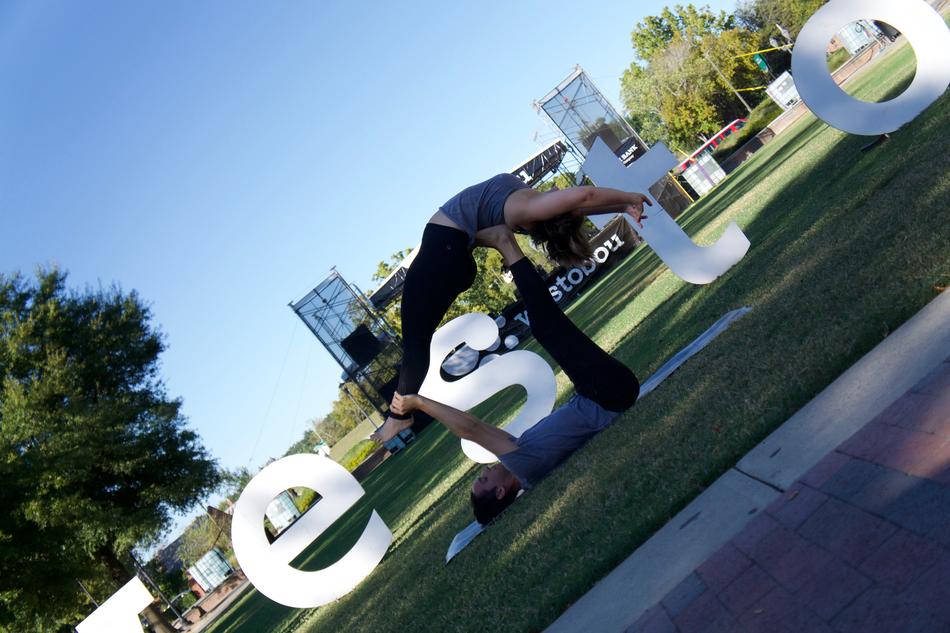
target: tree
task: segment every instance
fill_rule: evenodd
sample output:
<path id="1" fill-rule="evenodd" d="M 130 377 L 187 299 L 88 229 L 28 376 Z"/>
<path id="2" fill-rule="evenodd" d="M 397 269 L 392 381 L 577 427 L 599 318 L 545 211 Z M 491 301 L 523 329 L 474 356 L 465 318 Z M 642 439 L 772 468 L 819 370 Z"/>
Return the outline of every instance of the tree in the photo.
<path id="1" fill-rule="evenodd" d="M 4 483 L 0 491 L 0 627 L 12 626 L 17 630 L 52 630 L 82 618 L 93 610 L 78 583 L 102 587 L 104 576 L 112 582 L 103 599 L 133 576 L 124 562 L 133 547 L 155 543 L 169 524 L 174 512 L 185 511 L 216 487 L 219 477 L 216 465 L 180 413 L 181 401 L 167 396 L 159 371 L 159 356 L 165 347 L 160 333 L 152 326 L 150 311 L 135 294 L 117 289 L 77 292 L 66 289 L 66 274 L 54 270 L 38 272 L 34 283 L 20 275 L 0 276 L 0 478 Z"/>
<path id="2" fill-rule="evenodd" d="M 231 501 L 235 502 L 243 490 L 254 476 L 246 466 L 243 466 L 234 470 L 223 469 L 221 472 L 221 480 L 220 487 L 225 493 L 225 497 Z"/>
<path id="3" fill-rule="evenodd" d="M 748 0 L 739 3 L 735 14 L 738 23 L 757 35 L 756 49 L 770 49 L 776 43 L 786 44 L 786 39 L 780 28 L 784 29 L 793 39 L 797 37 L 805 23 L 827 0 Z M 790 49 L 765 52 L 763 56 L 772 72 L 778 74 L 790 68 L 791 60 Z"/>
<path id="4" fill-rule="evenodd" d="M 302 437 L 288 448 L 284 455 L 285 456 L 297 454 L 315 453 L 317 446 L 323 442 L 317 430 L 315 425 L 310 425 L 304 431 Z"/>
<path id="5" fill-rule="evenodd" d="M 364 412 L 368 415 L 373 415 L 375 408 L 358 388 L 348 385 L 344 383 L 340 388 L 337 399 L 332 403 L 330 412 L 322 420 L 313 422 L 313 426 L 331 447 L 335 444 L 354 428 L 364 421 Z"/>
<path id="6" fill-rule="evenodd" d="M 713 13 L 707 5 L 697 9 L 694 5 L 690 4 L 685 6 L 677 5 L 674 11 L 666 6 L 659 16 L 647 16 L 642 22 L 637 24 L 631 34 L 632 45 L 639 58 L 647 63 L 657 55 L 664 52 L 675 40 L 694 40 L 709 34 L 716 36 L 727 30 L 735 28 L 734 18 L 722 11 L 717 14 Z"/>
<path id="7" fill-rule="evenodd" d="M 661 141 L 669 146 L 673 145 L 663 119 L 660 100 L 656 98 L 657 85 L 652 74 L 648 68 L 635 62 L 624 72 L 621 81 L 621 98 L 626 110 L 626 120 L 649 147 Z"/>
<path id="8" fill-rule="evenodd" d="M 771 36 L 779 36 L 778 24 L 788 30 L 793 39 L 797 37 L 805 23 L 828 0 L 746 0 L 739 3 L 735 14 L 738 22 L 746 29 L 758 33 L 760 45 L 766 43 Z"/>
<path id="9" fill-rule="evenodd" d="M 144 563 L 144 568 L 149 577 L 157 584 L 159 589 L 174 606 L 180 615 L 198 600 L 189 590 L 188 579 L 184 569 L 179 564 L 168 569 L 157 556 Z"/>
<path id="10" fill-rule="evenodd" d="M 210 551 L 213 547 L 219 547 L 227 558 L 234 564 L 233 551 L 230 544 L 230 531 L 226 525 L 219 525 L 205 514 L 197 517 L 189 525 L 182 534 L 178 555 L 184 567 L 188 568 Z"/>
<path id="11" fill-rule="evenodd" d="M 733 17 L 722 12 L 715 14 L 707 7 L 698 8 L 688 5 L 664 9 L 659 16 L 649 16 L 636 26 L 631 37 L 637 59 L 624 74 L 621 81 L 621 95 L 628 117 L 648 142 L 665 141 L 674 149 L 687 153 L 730 121 L 748 113 L 732 88 L 758 88 L 762 77 L 748 57 L 736 57 L 755 48 L 755 34 L 738 26 Z M 747 93 L 746 101 L 757 102 L 761 97 Z"/>
<path id="12" fill-rule="evenodd" d="M 332 403 L 332 408 L 331 413 L 326 415 L 320 422 L 318 427 L 320 432 L 327 440 L 332 447 L 335 444 L 360 423 L 360 419 L 348 413 L 341 415 L 333 412 L 343 410 L 342 398 L 346 396 L 342 396 Z"/>

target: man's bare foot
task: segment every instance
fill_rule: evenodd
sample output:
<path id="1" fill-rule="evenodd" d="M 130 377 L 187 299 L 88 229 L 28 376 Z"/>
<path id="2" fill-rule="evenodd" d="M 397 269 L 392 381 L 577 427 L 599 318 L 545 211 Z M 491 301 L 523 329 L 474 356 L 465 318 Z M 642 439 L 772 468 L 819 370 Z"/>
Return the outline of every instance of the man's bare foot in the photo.
<path id="1" fill-rule="evenodd" d="M 384 444 L 404 430 L 412 426 L 413 422 L 413 417 L 404 420 L 391 417 L 387 417 L 387 419 L 381 427 L 374 433 L 370 435 L 370 439 L 380 444 Z"/>
<path id="2" fill-rule="evenodd" d="M 499 252 L 503 257 L 506 265 L 510 266 L 515 262 L 524 257 L 523 253 L 512 231 L 505 225 L 498 225 L 483 229 L 477 232 L 475 239 L 477 245 L 493 248 Z"/>

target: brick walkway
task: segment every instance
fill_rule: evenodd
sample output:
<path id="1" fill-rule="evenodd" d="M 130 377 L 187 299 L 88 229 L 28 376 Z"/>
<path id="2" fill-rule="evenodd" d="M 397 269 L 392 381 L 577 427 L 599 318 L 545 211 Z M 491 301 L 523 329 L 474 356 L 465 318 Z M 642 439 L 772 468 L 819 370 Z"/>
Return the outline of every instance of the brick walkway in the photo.
<path id="1" fill-rule="evenodd" d="M 745 529 L 707 560 L 637 621 L 626 633 L 717 633 L 721 632 L 774 633 L 923 633 L 950 632 L 950 358 L 814 467 L 775 502 L 749 522 Z"/>

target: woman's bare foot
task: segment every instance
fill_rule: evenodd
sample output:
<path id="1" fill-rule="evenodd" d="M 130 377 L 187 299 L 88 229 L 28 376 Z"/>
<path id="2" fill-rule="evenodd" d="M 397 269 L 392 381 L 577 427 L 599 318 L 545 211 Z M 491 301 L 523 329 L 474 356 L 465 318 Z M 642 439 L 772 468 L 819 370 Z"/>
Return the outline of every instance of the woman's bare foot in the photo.
<path id="1" fill-rule="evenodd" d="M 477 245 L 493 248 L 499 252 L 503 257 L 506 265 L 510 267 L 514 263 L 524 257 L 524 255 L 512 231 L 506 225 L 497 225 L 478 231 L 475 237 L 475 241 Z"/>
<path id="2" fill-rule="evenodd" d="M 404 420 L 391 417 L 387 417 L 383 425 L 374 433 L 370 435 L 370 439 L 380 444 L 387 442 L 404 430 L 412 426 L 413 422 L 413 417 Z"/>

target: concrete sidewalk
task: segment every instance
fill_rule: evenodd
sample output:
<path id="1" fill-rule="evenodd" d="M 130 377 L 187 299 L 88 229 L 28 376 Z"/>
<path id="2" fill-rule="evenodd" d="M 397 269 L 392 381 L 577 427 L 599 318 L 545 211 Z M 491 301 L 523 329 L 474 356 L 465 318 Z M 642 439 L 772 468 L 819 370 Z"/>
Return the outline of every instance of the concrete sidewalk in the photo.
<path id="1" fill-rule="evenodd" d="M 736 631 L 779 633 L 827 632 L 900 633 L 950 631 L 950 356 L 945 362 L 819 463 L 639 619 L 627 633 L 705 633 Z"/>
<path id="2" fill-rule="evenodd" d="M 596 632 L 791 631 L 950 631 L 950 467 L 950 298 L 945 292 L 853 366 L 709 488 L 553 623 L 548 632 Z M 890 628 L 872 628 L 877 622 L 890 623 Z"/>

